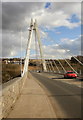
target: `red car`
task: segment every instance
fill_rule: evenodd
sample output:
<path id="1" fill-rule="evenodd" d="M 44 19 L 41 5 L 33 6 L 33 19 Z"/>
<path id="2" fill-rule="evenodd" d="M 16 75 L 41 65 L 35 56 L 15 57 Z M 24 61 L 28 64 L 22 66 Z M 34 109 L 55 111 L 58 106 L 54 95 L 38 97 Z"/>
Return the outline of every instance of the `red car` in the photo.
<path id="1" fill-rule="evenodd" d="M 64 78 L 76 78 L 77 76 L 77 74 L 75 72 L 71 71 L 66 71 L 68 72 L 64 74 Z"/>

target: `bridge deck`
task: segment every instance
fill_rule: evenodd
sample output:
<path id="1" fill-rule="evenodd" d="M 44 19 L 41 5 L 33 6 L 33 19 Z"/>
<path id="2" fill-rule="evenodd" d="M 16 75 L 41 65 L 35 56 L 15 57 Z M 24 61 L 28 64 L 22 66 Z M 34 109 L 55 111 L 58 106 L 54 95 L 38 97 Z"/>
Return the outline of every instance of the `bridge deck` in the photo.
<path id="1" fill-rule="evenodd" d="M 13 110 L 12 110 L 7 118 L 56 118 L 56 116 L 51 105 L 49 100 L 47 96 L 43 90 L 40 86 L 36 81 L 37 80 L 27 78 L 25 81 L 22 92 L 19 98 L 16 102 L 15 106 L 14 106 Z"/>

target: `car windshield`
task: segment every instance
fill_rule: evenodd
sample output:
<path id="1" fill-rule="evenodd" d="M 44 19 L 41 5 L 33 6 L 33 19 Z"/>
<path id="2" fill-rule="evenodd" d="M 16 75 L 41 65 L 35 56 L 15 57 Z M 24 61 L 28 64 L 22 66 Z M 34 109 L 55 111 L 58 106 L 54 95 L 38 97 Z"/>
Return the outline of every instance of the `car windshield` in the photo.
<path id="1" fill-rule="evenodd" d="M 75 73 L 73 72 L 66 72 L 69 73 Z"/>

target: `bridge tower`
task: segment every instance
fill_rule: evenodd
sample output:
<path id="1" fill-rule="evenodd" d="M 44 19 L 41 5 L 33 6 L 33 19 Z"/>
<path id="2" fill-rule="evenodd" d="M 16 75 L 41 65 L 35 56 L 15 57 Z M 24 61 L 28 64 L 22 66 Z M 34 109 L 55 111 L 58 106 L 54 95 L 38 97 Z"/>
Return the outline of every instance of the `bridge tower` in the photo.
<path id="1" fill-rule="evenodd" d="M 30 55 L 31 45 L 32 40 L 33 30 L 35 32 L 35 36 L 37 36 L 38 43 L 40 52 L 40 54 L 43 66 L 43 70 L 46 71 L 47 71 L 45 61 L 43 54 L 41 40 L 40 42 L 40 37 L 39 30 L 37 24 L 37 23 L 36 19 L 34 23 L 32 18 L 31 20 L 29 32 L 29 35 L 27 45 L 26 54 L 24 63 L 24 67 L 23 71 L 22 76 L 26 73 L 28 72 L 29 59 Z"/>

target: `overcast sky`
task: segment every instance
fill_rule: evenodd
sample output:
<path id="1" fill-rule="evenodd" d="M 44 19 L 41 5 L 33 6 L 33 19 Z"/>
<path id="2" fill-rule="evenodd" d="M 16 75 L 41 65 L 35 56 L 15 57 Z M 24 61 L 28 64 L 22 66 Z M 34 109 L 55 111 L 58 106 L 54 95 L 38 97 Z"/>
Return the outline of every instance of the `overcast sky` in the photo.
<path id="1" fill-rule="evenodd" d="M 72 56 L 73 55 L 80 55 L 81 53 L 81 9 L 81 3 L 79 2 L 51 2 L 53 3 L 45 2 L 3 2 L 2 5 L 2 30 L 3 34 L 2 39 L 2 48 L 3 46 L 2 55 L 4 57 L 24 57 L 25 55 L 26 47 L 28 36 L 28 30 L 31 18 L 36 19 L 39 27 L 41 38 L 43 50 L 45 58 L 68 58 Z M 35 55 L 34 51 L 34 37 L 33 37 L 31 56 L 32 57 L 36 56 Z M 22 32 L 22 41 L 21 38 L 21 30 Z"/>

